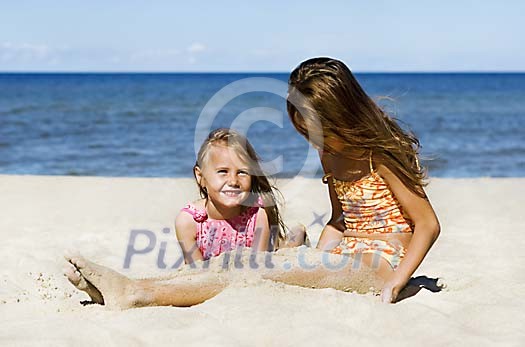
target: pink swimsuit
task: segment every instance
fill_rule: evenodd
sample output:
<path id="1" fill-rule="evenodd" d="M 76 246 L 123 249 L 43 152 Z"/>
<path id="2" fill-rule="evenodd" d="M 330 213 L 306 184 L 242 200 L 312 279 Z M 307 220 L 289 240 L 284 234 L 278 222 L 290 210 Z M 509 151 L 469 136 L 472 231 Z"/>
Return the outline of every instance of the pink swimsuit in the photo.
<path id="1" fill-rule="evenodd" d="M 219 220 L 208 218 L 206 210 L 197 208 L 191 203 L 180 209 L 192 215 L 194 220 L 197 224 L 196 241 L 198 247 L 205 261 L 211 257 L 220 255 L 221 253 L 230 251 L 240 247 L 251 247 L 254 240 L 256 221 L 258 212 L 262 205 L 262 200 L 258 201 L 259 206 L 249 207 L 240 215 L 228 220 Z"/>

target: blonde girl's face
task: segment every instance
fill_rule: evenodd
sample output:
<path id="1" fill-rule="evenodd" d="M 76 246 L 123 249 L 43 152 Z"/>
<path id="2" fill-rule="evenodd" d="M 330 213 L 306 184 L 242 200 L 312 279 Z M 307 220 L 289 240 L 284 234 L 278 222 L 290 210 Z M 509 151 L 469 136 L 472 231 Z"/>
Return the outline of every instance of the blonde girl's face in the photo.
<path id="1" fill-rule="evenodd" d="M 246 162 L 242 160 L 234 150 L 223 145 L 212 145 L 200 169 L 196 167 L 196 174 L 199 185 L 207 190 L 208 198 L 208 202 L 213 204 L 216 208 L 239 208 L 248 197 L 251 190 L 251 177 L 249 168 Z"/>

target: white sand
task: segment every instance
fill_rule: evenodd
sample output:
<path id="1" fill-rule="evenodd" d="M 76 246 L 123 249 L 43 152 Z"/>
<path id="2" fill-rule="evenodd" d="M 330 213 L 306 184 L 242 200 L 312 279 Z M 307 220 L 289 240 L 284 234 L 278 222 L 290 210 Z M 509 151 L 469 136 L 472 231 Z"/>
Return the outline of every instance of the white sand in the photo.
<path id="1" fill-rule="evenodd" d="M 381 304 L 378 297 L 341 292 L 331 289 L 313 290 L 264 281 L 235 284 L 208 302 L 189 308 L 160 307 L 113 311 L 97 305 L 82 306 L 79 302 L 89 297 L 75 290 L 61 274 L 64 263 L 62 255 L 66 249 L 77 249 L 90 258 L 132 277 L 165 274 L 170 270 L 157 268 L 157 257 L 161 242 L 166 242 L 166 263 L 170 265 L 180 257 L 173 230 L 173 218 L 185 202 L 197 198 L 193 179 L 146 179 L 25 176 L 0 176 L 1 239 L 0 298 L 0 345 L 174 345 L 336 345 L 450 345 L 525 345 L 525 295 L 525 179 L 434 179 L 427 190 L 442 224 L 442 234 L 415 276 L 444 277 L 448 287 L 437 294 L 423 288 L 414 296 L 393 305 Z M 314 212 L 321 216 L 329 211 L 326 189 L 318 180 L 297 179 L 280 183 L 287 202 L 285 217 L 287 223 L 301 222 L 307 225 L 314 220 Z M 151 253 L 133 257 L 130 269 L 122 269 L 131 229 L 145 229 L 156 233 L 156 245 Z M 314 243 L 318 240 L 321 224 L 309 228 Z M 147 238 L 141 237 L 135 247 L 145 247 Z M 170 228 L 171 234 L 162 234 L 162 228 Z"/>

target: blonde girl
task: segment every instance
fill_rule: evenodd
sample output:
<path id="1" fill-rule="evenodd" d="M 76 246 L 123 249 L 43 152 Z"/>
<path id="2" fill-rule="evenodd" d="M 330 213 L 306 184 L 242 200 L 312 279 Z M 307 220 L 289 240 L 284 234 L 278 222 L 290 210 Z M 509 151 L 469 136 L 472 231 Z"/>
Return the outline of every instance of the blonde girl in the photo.
<path id="1" fill-rule="evenodd" d="M 230 129 L 218 129 L 211 132 L 200 148 L 194 168 L 194 173 L 202 199 L 186 205 L 176 218 L 176 234 L 184 255 L 186 263 L 208 259 L 213 256 L 242 247 L 253 247 L 258 251 L 270 251 L 285 244 L 285 227 L 280 215 L 276 199 L 276 189 L 262 171 L 257 154 L 245 137 Z M 304 235 L 295 235 L 298 243 L 288 242 L 286 246 L 300 246 L 299 239 L 304 239 Z M 297 228 L 294 232 L 301 232 Z"/>

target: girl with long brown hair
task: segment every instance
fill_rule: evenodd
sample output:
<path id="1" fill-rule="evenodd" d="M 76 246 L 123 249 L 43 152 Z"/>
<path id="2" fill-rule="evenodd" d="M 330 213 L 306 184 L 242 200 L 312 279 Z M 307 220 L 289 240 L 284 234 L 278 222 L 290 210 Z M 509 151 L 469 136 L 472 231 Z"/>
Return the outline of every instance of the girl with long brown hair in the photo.
<path id="1" fill-rule="evenodd" d="M 324 171 L 323 183 L 327 183 L 332 207 L 332 216 L 322 233 L 317 247 L 333 253 L 350 255 L 373 267 L 385 282 L 382 292 L 383 301 L 392 302 L 420 264 L 440 232 L 439 222 L 423 188 L 425 173 L 419 164 L 418 156 L 419 142 L 413 134 L 404 130 L 375 103 L 363 90 L 347 66 L 339 60 L 321 57 L 305 60 L 290 74 L 287 107 L 290 118 L 296 129 L 318 150 Z"/>

